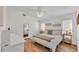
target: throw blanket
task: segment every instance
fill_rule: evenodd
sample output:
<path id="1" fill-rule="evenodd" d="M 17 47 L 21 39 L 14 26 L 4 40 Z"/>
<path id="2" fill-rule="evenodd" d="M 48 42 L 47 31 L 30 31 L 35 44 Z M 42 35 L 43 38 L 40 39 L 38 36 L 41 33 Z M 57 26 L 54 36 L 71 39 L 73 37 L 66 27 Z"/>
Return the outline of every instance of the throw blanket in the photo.
<path id="1" fill-rule="evenodd" d="M 45 40 L 49 42 L 53 39 L 54 39 L 54 37 L 50 37 L 45 35 L 38 34 L 33 36 L 33 37 L 39 38 Z"/>

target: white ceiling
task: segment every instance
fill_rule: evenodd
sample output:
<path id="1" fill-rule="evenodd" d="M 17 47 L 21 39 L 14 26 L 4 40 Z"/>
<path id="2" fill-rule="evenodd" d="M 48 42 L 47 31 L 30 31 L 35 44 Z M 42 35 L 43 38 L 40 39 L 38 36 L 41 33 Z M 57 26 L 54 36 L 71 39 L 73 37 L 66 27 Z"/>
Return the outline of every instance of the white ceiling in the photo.
<path id="1" fill-rule="evenodd" d="M 50 17 L 63 15 L 75 12 L 79 10 L 79 7 L 77 6 L 42 6 L 42 10 L 44 10 L 46 12 L 44 16 L 40 18 L 44 18 L 48 17 L 52 16 Z M 10 9 L 8 10 L 17 10 L 17 11 L 25 13 L 27 15 L 28 14 L 30 16 L 38 18 L 37 17 L 36 15 L 37 9 L 38 6 L 18 6 L 14 7 L 12 6 L 7 7 Z"/>

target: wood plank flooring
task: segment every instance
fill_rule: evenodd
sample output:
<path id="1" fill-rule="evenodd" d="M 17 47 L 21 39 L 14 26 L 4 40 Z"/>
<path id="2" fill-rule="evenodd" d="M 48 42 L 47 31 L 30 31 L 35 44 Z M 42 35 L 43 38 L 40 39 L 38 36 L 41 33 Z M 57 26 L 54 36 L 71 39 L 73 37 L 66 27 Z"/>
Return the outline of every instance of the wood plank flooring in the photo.
<path id="1" fill-rule="evenodd" d="M 29 40 L 25 40 L 24 47 L 24 51 L 27 52 L 48 52 L 49 50 L 49 49 L 37 43 L 35 43 L 32 41 L 28 39 Z M 76 52 L 77 51 L 77 47 L 74 46 L 69 44 L 64 43 L 60 43 L 62 44 L 58 45 L 57 50 L 56 48 L 56 52 Z"/>
<path id="2" fill-rule="evenodd" d="M 57 52 L 77 52 L 77 47 L 73 45 L 65 43 L 61 43 L 57 48 Z"/>
<path id="3" fill-rule="evenodd" d="M 26 40 L 24 44 L 24 51 L 27 52 L 44 52 L 48 51 L 48 49 L 37 43 L 35 43 L 30 40 Z"/>

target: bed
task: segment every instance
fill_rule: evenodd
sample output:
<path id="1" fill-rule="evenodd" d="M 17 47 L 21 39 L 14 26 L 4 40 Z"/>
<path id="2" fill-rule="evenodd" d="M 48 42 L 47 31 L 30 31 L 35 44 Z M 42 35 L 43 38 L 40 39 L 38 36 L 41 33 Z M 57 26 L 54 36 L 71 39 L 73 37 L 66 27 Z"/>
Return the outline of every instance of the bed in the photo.
<path id="1" fill-rule="evenodd" d="M 40 44 L 46 47 L 51 49 L 53 53 L 54 52 L 55 52 L 57 45 L 59 45 L 59 44 L 62 40 L 62 36 L 60 35 L 54 35 L 42 34 L 38 34 L 33 36 L 32 35 L 31 40 Z"/>

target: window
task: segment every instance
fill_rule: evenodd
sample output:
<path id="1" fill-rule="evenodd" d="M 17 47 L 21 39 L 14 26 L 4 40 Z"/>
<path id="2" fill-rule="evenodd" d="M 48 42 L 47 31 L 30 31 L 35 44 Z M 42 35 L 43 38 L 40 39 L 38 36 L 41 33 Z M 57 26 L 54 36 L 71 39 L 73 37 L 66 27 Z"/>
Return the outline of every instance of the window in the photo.
<path id="1" fill-rule="evenodd" d="M 41 31 L 45 31 L 45 23 L 42 23 L 41 26 Z"/>
<path id="2" fill-rule="evenodd" d="M 72 34 L 72 20 L 64 20 L 63 23 L 63 34 Z"/>

